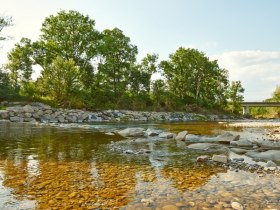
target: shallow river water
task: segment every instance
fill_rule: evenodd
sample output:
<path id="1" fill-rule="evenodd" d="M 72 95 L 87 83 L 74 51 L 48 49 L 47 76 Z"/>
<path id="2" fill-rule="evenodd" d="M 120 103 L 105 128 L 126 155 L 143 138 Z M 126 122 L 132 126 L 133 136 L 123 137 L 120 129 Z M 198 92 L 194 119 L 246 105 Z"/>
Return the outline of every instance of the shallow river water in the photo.
<path id="1" fill-rule="evenodd" d="M 280 176 L 274 175 L 259 176 L 258 174 L 240 170 L 229 170 L 219 166 L 196 163 L 196 158 L 204 153 L 188 151 L 177 146 L 175 140 L 146 141 L 144 139 L 137 141 L 127 141 L 121 136 L 104 134 L 113 130 L 134 126 L 147 128 L 149 127 L 162 129 L 175 132 L 186 130 L 193 134 L 208 135 L 214 135 L 229 128 L 220 123 L 191 122 L 187 123 L 159 124 L 98 124 L 79 126 L 81 128 L 38 125 L 0 121 L 0 210 L 27 209 L 141 209 L 171 210 L 196 209 L 232 209 L 232 203 L 237 202 L 242 205 L 244 209 L 280 209 Z M 129 149 L 146 149 L 151 152 L 145 154 L 126 154 L 112 150 L 111 146 L 119 143 Z M 231 131 L 241 130 L 237 128 L 230 128 Z"/>

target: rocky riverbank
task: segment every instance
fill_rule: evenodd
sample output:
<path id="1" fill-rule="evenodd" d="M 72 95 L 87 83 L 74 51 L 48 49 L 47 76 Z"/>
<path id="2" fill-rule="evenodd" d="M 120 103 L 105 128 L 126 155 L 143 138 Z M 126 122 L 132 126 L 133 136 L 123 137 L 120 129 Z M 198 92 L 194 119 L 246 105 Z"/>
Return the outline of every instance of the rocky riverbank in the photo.
<path id="1" fill-rule="evenodd" d="M 270 140 L 270 135 L 266 135 L 266 129 L 261 130 L 260 128 L 257 134 L 250 129 L 240 132 L 225 132 L 217 136 L 208 136 L 188 134 L 188 131 L 183 131 L 176 134 L 157 129 L 129 128 L 122 130 L 113 132 L 112 135 L 121 135 L 127 139 L 113 143 L 109 146 L 112 151 L 124 154 L 125 155 L 149 155 L 156 161 L 163 163 L 164 161 L 170 154 L 158 154 L 157 151 L 153 151 L 153 147 L 146 148 L 145 144 L 164 144 L 165 141 L 174 141 L 177 147 L 181 149 L 187 153 L 193 151 L 198 153 L 196 162 L 200 164 L 215 164 L 230 169 L 228 170 L 236 171 L 241 170 L 253 172 L 259 174 L 259 176 L 264 176 L 267 174 L 278 174 L 280 177 L 280 138 L 276 139 L 274 134 L 274 140 Z M 273 134 L 278 133 L 278 129 L 272 129 Z M 271 141 L 275 144 L 266 144 Z"/>
<path id="2" fill-rule="evenodd" d="M 75 109 L 70 109 L 54 108 L 48 105 L 41 103 L 34 103 L 26 104 L 18 103 L 7 107 L 6 110 L 0 110 L 0 119 L 4 119 L 9 120 L 12 122 L 29 122 L 52 123 L 76 123 L 99 122 L 135 121 L 180 121 L 203 120 L 214 120 L 220 118 L 228 118 L 227 116 L 207 115 L 196 114 L 192 113 L 180 112 L 152 112 L 140 111 L 120 110 L 116 110 L 90 111 Z"/>

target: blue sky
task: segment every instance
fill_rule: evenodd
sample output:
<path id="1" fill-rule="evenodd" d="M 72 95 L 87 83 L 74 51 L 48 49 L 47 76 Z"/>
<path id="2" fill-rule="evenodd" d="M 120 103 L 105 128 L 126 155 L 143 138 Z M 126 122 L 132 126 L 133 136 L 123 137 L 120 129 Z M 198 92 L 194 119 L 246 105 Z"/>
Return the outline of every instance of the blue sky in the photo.
<path id="1" fill-rule="evenodd" d="M 241 80 L 245 90 L 245 99 L 250 101 L 255 100 L 259 101 L 270 97 L 276 85 L 280 85 L 280 44 L 279 40 L 280 34 L 279 22 L 280 18 L 280 1 L 276 0 L 163 0 L 52 0 L 46 1 L 40 0 L 0 0 L 1 5 L 0 14 L 13 16 L 15 26 L 4 29 L 2 33 L 13 36 L 13 40 L 2 43 L 0 62 L 5 63 L 6 54 L 21 37 L 26 37 L 36 40 L 40 33 L 41 25 L 45 17 L 56 13 L 61 9 L 78 11 L 89 16 L 96 21 L 96 28 L 100 30 L 117 27 L 130 37 L 132 43 L 138 46 L 140 59 L 147 53 L 158 53 L 161 59 L 167 59 L 169 54 L 174 52 L 179 46 L 197 48 L 212 59 L 218 59 L 220 66 L 229 70 L 229 76 L 231 80 Z"/>

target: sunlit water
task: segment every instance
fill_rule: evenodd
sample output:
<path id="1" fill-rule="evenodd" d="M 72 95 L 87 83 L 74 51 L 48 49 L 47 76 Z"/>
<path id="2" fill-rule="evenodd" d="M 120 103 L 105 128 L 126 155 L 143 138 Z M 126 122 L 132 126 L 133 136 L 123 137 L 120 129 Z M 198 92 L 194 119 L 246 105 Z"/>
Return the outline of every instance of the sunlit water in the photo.
<path id="1" fill-rule="evenodd" d="M 0 121 L 0 210 L 27 209 L 161 209 L 231 209 L 231 203 L 237 201 L 246 209 L 280 209 L 280 178 L 275 175 L 268 175 L 261 177 L 257 174 L 244 171 L 232 171 L 216 166 L 196 163 L 196 157 L 204 153 L 191 152 L 177 146 L 175 140 L 155 140 L 139 139 L 135 141 L 127 140 L 117 135 L 108 135 L 104 133 L 131 126 L 152 127 L 178 132 L 182 130 L 187 130 L 192 134 L 214 135 L 227 128 L 223 123 L 205 123 L 143 124 L 128 125 L 124 124 L 111 124 L 85 125 L 78 128 L 68 128 L 64 126 L 58 127 L 4 122 Z M 114 143 L 131 150 L 146 149 L 152 151 L 147 154 L 126 154 L 110 149 Z"/>

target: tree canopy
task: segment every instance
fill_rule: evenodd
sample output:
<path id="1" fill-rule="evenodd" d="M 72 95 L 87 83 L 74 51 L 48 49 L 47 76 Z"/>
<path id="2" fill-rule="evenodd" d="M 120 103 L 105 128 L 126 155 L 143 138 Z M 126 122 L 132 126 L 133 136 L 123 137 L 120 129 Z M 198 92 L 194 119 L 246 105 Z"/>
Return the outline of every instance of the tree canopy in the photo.
<path id="1" fill-rule="evenodd" d="M 196 49 L 186 48 L 181 47 L 169 56 L 169 59 L 160 61 L 158 54 L 148 54 L 137 63 L 138 50 L 136 45 L 132 43 L 130 38 L 120 28 L 106 29 L 99 32 L 95 27 L 95 21 L 89 17 L 73 10 L 67 11 L 63 10 L 46 18 L 42 24 L 40 39 L 33 42 L 27 38 L 22 38 L 8 54 L 8 61 L 5 67 L 8 74 L 3 74 L 1 84 L 9 83 L 9 87 L 13 87 L 17 94 L 26 97 L 31 100 L 45 100 L 62 107 L 75 107 L 93 109 L 117 108 L 149 110 L 183 110 L 186 105 L 193 104 L 203 107 L 226 109 L 228 101 L 240 101 L 243 90 L 239 81 L 229 86 L 228 71 L 219 67 L 217 61 L 212 61 L 202 52 Z M 35 68 L 40 68 L 41 72 L 36 81 L 31 80 Z M 10 22 L 7 19 L 3 26 L 8 26 Z"/>

